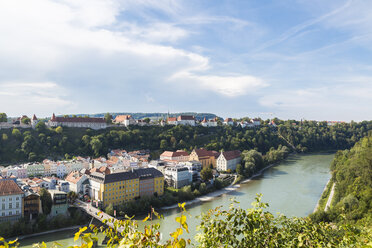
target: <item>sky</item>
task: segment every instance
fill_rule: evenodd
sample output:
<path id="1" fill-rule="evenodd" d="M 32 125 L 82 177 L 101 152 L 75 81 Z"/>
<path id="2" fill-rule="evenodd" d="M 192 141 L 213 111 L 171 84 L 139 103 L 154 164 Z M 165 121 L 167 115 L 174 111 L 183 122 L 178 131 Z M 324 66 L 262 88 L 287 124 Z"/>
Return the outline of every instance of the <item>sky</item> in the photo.
<path id="1" fill-rule="evenodd" d="M 288 0 L 284 1 L 268 0 L 98 0 L 0 0 L 0 112 L 6 112 L 9 116 L 30 115 L 34 113 L 39 117 L 51 116 L 53 112 L 59 114 L 123 112 L 209 112 L 224 117 L 253 117 L 290 119 L 359 121 L 372 119 L 372 14 L 372 1 L 360 0 Z"/>

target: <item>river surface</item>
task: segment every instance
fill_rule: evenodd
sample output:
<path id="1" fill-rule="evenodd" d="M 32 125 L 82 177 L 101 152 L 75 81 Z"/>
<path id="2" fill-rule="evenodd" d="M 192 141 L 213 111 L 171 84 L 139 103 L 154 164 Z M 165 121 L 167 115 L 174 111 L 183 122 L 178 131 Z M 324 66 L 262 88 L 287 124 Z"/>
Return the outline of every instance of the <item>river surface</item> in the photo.
<path id="1" fill-rule="evenodd" d="M 322 153 L 320 154 L 298 155 L 292 155 L 287 159 L 279 164 L 264 171 L 262 175 L 257 177 L 246 183 L 242 184 L 240 188 L 235 191 L 216 198 L 210 201 L 192 205 L 187 207 L 187 222 L 189 226 L 190 234 L 184 236 L 192 239 L 196 232 L 196 226 L 201 222 L 195 217 L 213 208 L 220 206 L 227 208 L 231 202 L 231 198 L 235 198 L 241 207 L 246 209 L 251 207 L 251 204 L 258 192 L 263 194 L 262 201 L 269 203 L 269 211 L 273 213 L 282 213 L 289 217 L 292 216 L 304 217 L 311 213 L 314 209 L 321 194 L 330 177 L 329 167 L 334 155 L 333 153 Z M 74 244 L 73 237 L 75 230 L 71 230 L 25 239 L 20 241 L 22 247 L 32 247 L 33 243 L 44 241 L 50 246 L 54 241 L 60 244 L 64 247 Z M 164 239 L 169 237 L 169 233 L 178 226 L 174 218 L 180 215 L 177 209 L 162 212 L 164 218 L 155 222 L 160 222 L 162 235 Z M 144 223 L 140 221 L 140 227 L 151 222 Z"/>

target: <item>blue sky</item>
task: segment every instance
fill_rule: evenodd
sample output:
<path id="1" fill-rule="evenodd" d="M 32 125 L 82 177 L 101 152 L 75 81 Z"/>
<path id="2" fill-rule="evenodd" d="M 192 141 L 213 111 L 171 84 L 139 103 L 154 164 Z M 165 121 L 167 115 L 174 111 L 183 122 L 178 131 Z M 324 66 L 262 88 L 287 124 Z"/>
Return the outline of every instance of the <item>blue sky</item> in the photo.
<path id="1" fill-rule="evenodd" d="M 57 113 L 142 112 L 212 112 L 224 117 L 240 117 L 244 116 L 269 118 L 273 115 L 283 119 L 348 120 L 372 120 L 372 17 L 370 13 L 372 2 L 361 0 L 311 0 L 274 1 L 170 0 L 92 0 L 88 1 L 78 0 L 0 0 L 0 112 L 6 112 L 10 116 L 35 113 L 42 117 Z"/>

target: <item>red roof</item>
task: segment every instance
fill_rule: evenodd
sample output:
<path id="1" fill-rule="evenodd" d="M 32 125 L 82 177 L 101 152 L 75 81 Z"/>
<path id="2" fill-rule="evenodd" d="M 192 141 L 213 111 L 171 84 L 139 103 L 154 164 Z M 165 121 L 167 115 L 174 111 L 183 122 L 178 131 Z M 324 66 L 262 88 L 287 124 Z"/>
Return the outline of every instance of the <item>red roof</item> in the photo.
<path id="1" fill-rule="evenodd" d="M 34 114 L 32 118 L 32 120 L 37 120 L 37 118 L 35 114 Z"/>
<path id="2" fill-rule="evenodd" d="M 232 118 L 227 118 L 226 117 L 225 122 L 233 122 Z"/>
<path id="3" fill-rule="evenodd" d="M 214 151 L 209 151 L 203 148 L 200 149 L 194 149 L 195 153 L 199 156 L 197 157 L 215 156 L 215 158 L 218 153 L 219 152 Z"/>
<path id="4" fill-rule="evenodd" d="M 165 151 L 159 156 L 173 157 L 188 156 L 189 156 L 188 152 L 181 150 L 177 150 L 176 152 L 170 151 Z"/>
<path id="5" fill-rule="evenodd" d="M 202 123 L 206 123 L 207 122 L 205 116 L 202 122 Z"/>
<path id="6" fill-rule="evenodd" d="M 178 121 L 185 120 L 195 120 L 194 116 L 192 116 L 182 115 L 177 117 L 179 118 L 177 119 Z"/>
<path id="7" fill-rule="evenodd" d="M 65 122 L 90 123 L 104 123 L 106 122 L 104 118 L 100 118 L 82 117 L 55 117 L 54 113 L 50 121 L 61 122 Z"/>
<path id="8" fill-rule="evenodd" d="M 172 122 L 177 121 L 177 118 L 175 117 L 168 117 L 167 121 L 169 122 L 172 121 Z"/>
<path id="9" fill-rule="evenodd" d="M 125 120 L 128 120 L 133 119 L 131 115 L 117 115 L 114 120 L 116 122 L 121 122 Z"/>
<path id="10" fill-rule="evenodd" d="M 226 160 L 230 160 L 240 157 L 240 153 L 241 155 L 240 151 L 236 150 L 232 150 L 234 151 L 227 151 L 222 153 L 222 154 L 225 158 Z"/>
<path id="11" fill-rule="evenodd" d="M 2 180 L 4 181 L 0 181 L 0 194 L 1 196 L 10 195 L 19 194 L 23 194 L 23 192 L 19 186 L 12 180 Z"/>

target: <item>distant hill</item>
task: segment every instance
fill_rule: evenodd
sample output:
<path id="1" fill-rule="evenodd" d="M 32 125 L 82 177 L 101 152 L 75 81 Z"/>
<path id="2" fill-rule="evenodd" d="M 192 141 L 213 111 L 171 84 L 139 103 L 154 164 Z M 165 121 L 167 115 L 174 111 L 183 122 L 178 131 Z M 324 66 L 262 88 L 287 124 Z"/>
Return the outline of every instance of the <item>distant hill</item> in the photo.
<path id="1" fill-rule="evenodd" d="M 110 113 L 113 117 L 114 118 L 118 115 L 132 115 L 133 118 L 136 119 L 150 118 L 151 119 L 166 119 L 168 115 L 168 113 L 138 113 L 122 112 L 118 112 L 116 113 Z M 181 113 L 169 113 L 169 117 L 175 117 L 181 115 L 190 115 L 195 116 L 196 119 L 200 120 L 204 119 L 204 117 L 207 119 L 212 119 L 216 117 L 221 118 L 216 115 L 211 113 L 205 113 L 187 112 L 183 112 Z M 95 114 L 90 114 L 87 116 L 91 117 L 105 117 L 103 116 L 107 113 L 99 113 Z M 78 114 L 75 116 L 86 116 L 88 115 L 86 114 Z"/>

